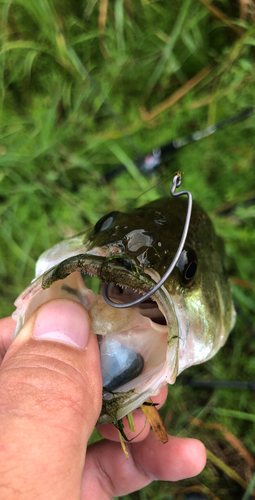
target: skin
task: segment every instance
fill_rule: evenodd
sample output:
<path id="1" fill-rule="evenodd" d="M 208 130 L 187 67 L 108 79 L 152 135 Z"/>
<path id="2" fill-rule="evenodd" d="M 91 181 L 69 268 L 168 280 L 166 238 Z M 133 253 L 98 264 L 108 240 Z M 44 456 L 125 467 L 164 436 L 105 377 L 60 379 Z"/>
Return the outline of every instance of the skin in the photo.
<path id="1" fill-rule="evenodd" d="M 118 441 L 116 429 L 109 425 L 100 426 L 99 430 L 106 439 L 87 448 L 87 443 L 101 411 L 102 385 L 98 344 L 94 335 L 90 334 L 90 322 L 86 310 L 75 301 L 63 299 L 57 299 L 44 304 L 32 315 L 15 340 L 11 344 L 15 323 L 11 318 L 0 319 L 0 408 L 0 498 L 20 500 L 45 499 L 60 500 L 68 498 L 72 500 L 81 499 L 105 500 L 124 495 L 140 489 L 154 480 L 174 481 L 196 475 L 203 469 L 206 459 L 205 449 L 202 443 L 193 439 L 169 437 L 168 443 L 164 445 L 158 442 L 147 424 L 142 433 L 133 443 L 126 445 L 130 456 L 127 460 Z M 87 348 L 79 348 L 55 340 L 35 338 L 35 332 L 39 322 L 42 331 L 44 326 L 62 332 L 76 334 L 75 330 L 81 328 L 87 340 Z M 137 433 L 144 427 L 144 416 L 138 410 L 134 416 Z M 166 398 L 166 388 L 154 400 L 162 405 Z"/>

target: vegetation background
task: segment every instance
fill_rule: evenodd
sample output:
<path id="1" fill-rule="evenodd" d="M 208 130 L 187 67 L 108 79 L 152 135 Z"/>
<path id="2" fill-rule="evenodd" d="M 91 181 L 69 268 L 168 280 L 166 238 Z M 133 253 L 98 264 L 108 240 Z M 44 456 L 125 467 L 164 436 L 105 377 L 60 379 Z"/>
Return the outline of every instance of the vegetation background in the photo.
<path id="1" fill-rule="evenodd" d="M 146 177 L 136 170 L 133 161 L 162 144 L 205 127 L 254 105 L 255 89 L 255 3 L 251 0 L 176 0 L 171 2 L 164 0 L 92 0 L 1 0 L 0 103 L 0 316 L 12 314 L 14 300 L 33 278 L 35 263 L 41 252 L 66 237 L 85 230 L 106 213 L 144 203 L 169 192 L 173 175 L 178 169 L 184 172 L 183 185 L 212 217 L 218 233 L 225 239 L 227 263 L 238 315 L 236 326 L 227 343 L 215 358 L 202 366 L 192 368 L 182 374 L 175 385 L 169 388 L 168 401 L 161 413 L 168 431 L 175 435 L 199 437 L 208 448 L 208 465 L 197 478 L 177 483 L 156 483 L 124 498 L 145 500 L 190 499 L 195 492 L 213 500 L 255 498 L 255 402 L 254 389 L 197 388 L 189 384 L 190 378 L 206 380 L 251 381 L 255 380 L 255 331 L 254 324 L 255 302 L 255 233 L 254 228 L 255 206 L 255 114 L 222 130 L 209 137 L 182 148 L 168 159 L 152 176 Z M 124 172 L 107 183 L 103 177 L 120 163 L 125 165 Z M 92 439 L 99 439 L 96 431 Z"/>

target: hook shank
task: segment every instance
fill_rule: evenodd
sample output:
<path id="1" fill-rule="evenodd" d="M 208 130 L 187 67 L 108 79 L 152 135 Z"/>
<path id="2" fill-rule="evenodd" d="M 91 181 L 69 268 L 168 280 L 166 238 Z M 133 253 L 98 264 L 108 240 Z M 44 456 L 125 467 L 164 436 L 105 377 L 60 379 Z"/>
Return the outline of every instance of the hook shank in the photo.
<path id="1" fill-rule="evenodd" d="M 176 188 L 180 187 L 181 183 L 181 178 L 180 174 L 176 174 L 173 179 L 172 183 L 172 187 L 170 192 L 173 197 L 179 197 L 177 196 L 187 195 L 188 199 L 188 205 L 186 218 L 184 227 L 181 239 L 176 253 L 174 258 L 166 272 L 156 285 L 150 290 L 142 296 L 135 300 L 131 302 L 127 303 L 116 303 L 109 299 L 108 294 L 108 286 L 106 283 L 103 288 L 103 296 L 107 304 L 111 306 L 119 309 L 123 308 L 127 308 L 138 305 L 144 301 L 152 296 L 165 282 L 172 272 L 179 259 L 185 243 L 187 236 L 190 222 L 192 207 L 192 196 L 190 192 L 185 190 L 177 193 L 175 192 Z"/>

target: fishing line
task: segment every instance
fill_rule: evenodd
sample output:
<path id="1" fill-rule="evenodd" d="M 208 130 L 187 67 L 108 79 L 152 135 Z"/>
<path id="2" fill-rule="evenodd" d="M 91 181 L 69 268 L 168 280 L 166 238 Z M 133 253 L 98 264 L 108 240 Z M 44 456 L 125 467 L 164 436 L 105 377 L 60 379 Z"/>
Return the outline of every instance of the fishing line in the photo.
<path id="1" fill-rule="evenodd" d="M 145 195 L 151 191 L 164 183 L 164 184 L 171 178 L 173 174 L 172 173 L 160 181 L 156 183 L 151 187 L 139 195 L 135 198 L 129 201 L 124 205 L 122 205 L 121 210 L 125 209 L 127 207 L 132 203 L 137 202 L 141 197 Z"/>
<path id="2" fill-rule="evenodd" d="M 192 196 L 190 192 L 186 190 L 176 193 L 175 190 L 180 187 L 181 183 L 181 176 L 179 172 L 174 177 L 172 183 L 172 187 L 170 192 L 173 197 L 178 197 L 183 195 L 187 195 L 188 199 L 188 203 L 187 212 L 185 223 L 182 235 L 177 251 L 174 258 L 166 272 L 156 285 L 148 292 L 139 298 L 129 303 L 116 303 L 109 299 L 108 292 L 108 286 L 106 283 L 103 288 L 103 296 L 107 304 L 118 309 L 127 308 L 137 305 L 149 298 L 161 287 L 172 272 L 179 259 L 185 243 L 187 236 L 190 222 L 192 207 Z"/>

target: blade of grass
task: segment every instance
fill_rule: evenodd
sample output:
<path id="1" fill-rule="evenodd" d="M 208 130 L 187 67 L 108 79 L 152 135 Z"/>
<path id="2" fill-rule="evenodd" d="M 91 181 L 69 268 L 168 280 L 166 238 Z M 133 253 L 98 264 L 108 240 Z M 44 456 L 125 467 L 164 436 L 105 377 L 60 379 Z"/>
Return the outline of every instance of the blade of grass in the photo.
<path id="1" fill-rule="evenodd" d="M 107 19 L 108 1 L 109 0 L 100 0 L 99 7 L 99 12 L 98 25 L 99 33 L 102 34 L 105 32 L 105 28 Z"/>
<path id="2" fill-rule="evenodd" d="M 73 70 L 78 73 L 83 80 L 88 78 L 88 73 L 77 54 L 63 34 L 61 23 L 53 6 L 48 0 L 32 0 L 28 2 L 25 0 L 19 0 L 20 3 L 31 16 L 37 24 L 51 44 L 55 51 L 55 57 L 57 61 L 69 71 L 73 72 Z"/>
<path id="3" fill-rule="evenodd" d="M 8 30 L 7 26 L 9 11 L 11 4 L 11 0 L 4 2 L 4 4 L 2 10 L 2 20 L 1 18 L 3 36 L 2 45 L 6 44 L 8 35 Z M 5 53 L 3 53 L 1 57 L 0 72 L 0 104 L 1 114 L 2 112 L 2 108 L 3 102 L 5 95 L 5 84 L 4 80 L 5 70 Z"/>
<path id="4" fill-rule="evenodd" d="M 248 500 L 250 497 L 252 493 L 253 489 L 255 486 L 255 474 L 254 474 L 244 494 L 241 500 Z"/>
<path id="5" fill-rule="evenodd" d="M 197 418 L 192 417 L 191 424 L 196 426 L 213 430 L 220 431 L 229 443 L 252 468 L 255 468 L 255 460 L 252 456 L 244 446 L 241 441 L 222 424 L 215 423 L 205 422 Z"/>
<path id="6" fill-rule="evenodd" d="M 230 283 L 232 283 L 242 288 L 253 290 L 255 290 L 255 284 L 241 278 L 233 276 L 230 276 L 229 279 Z"/>
<path id="7" fill-rule="evenodd" d="M 148 191 L 148 199 L 154 199 L 153 194 L 152 197 L 149 191 L 150 187 L 147 180 L 143 177 L 137 169 L 134 163 L 131 159 L 124 151 L 116 142 L 110 141 L 112 142 L 110 142 L 106 144 L 107 146 L 114 155 L 119 161 L 120 163 L 124 165 L 129 173 L 136 181 L 142 191 Z"/>
<path id="8" fill-rule="evenodd" d="M 218 18 L 224 23 L 232 29 L 238 33 L 239 33 L 239 29 L 231 22 L 229 18 L 216 7 L 205 0 L 199 0 L 201 4 L 203 4 L 212 14 Z"/>
<path id="9" fill-rule="evenodd" d="M 148 82 L 147 93 L 150 93 L 151 90 L 158 81 L 162 74 L 166 64 L 170 58 L 176 42 L 180 34 L 190 6 L 192 0 L 187 0 L 182 3 L 182 6 L 180 10 L 179 15 L 175 23 L 174 27 L 164 48 L 162 52 L 161 60 L 160 61 Z"/>
<path id="10" fill-rule="evenodd" d="M 8 231 L 4 226 L 2 223 L 1 230 L 1 235 L 7 246 L 11 252 L 23 262 L 28 265 L 31 269 L 35 270 L 35 260 L 28 255 L 14 240 Z"/>
<path id="11" fill-rule="evenodd" d="M 205 78 L 210 74 L 213 69 L 212 65 L 208 65 L 196 75 L 193 77 L 179 89 L 171 95 L 171 96 L 161 103 L 153 108 L 151 111 L 147 111 L 144 107 L 140 107 L 140 113 L 143 120 L 147 122 L 153 119 L 158 115 L 163 112 L 177 102 L 186 94 Z"/>
<path id="12" fill-rule="evenodd" d="M 227 465 L 213 453 L 207 449 L 206 450 L 207 458 L 215 465 L 233 480 L 243 487 L 245 490 L 248 486 L 247 482 L 240 477 L 240 475 L 235 472 L 232 468 Z"/>
<path id="13" fill-rule="evenodd" d="M 116 39 L 119 52 L 122 53 L 125 51 L 124 29 L 124 4 L 123 0 L 115 0 L 115 23 Z"/>
<path id="14" fill-rule="evenodd" d="M 226 417 L 235 418 L 248 421 L 255 422 L 255 415 L 236 410 L 232 410 L 223 408 L 212 408 L 211 410 L 212 412 Z"/>

